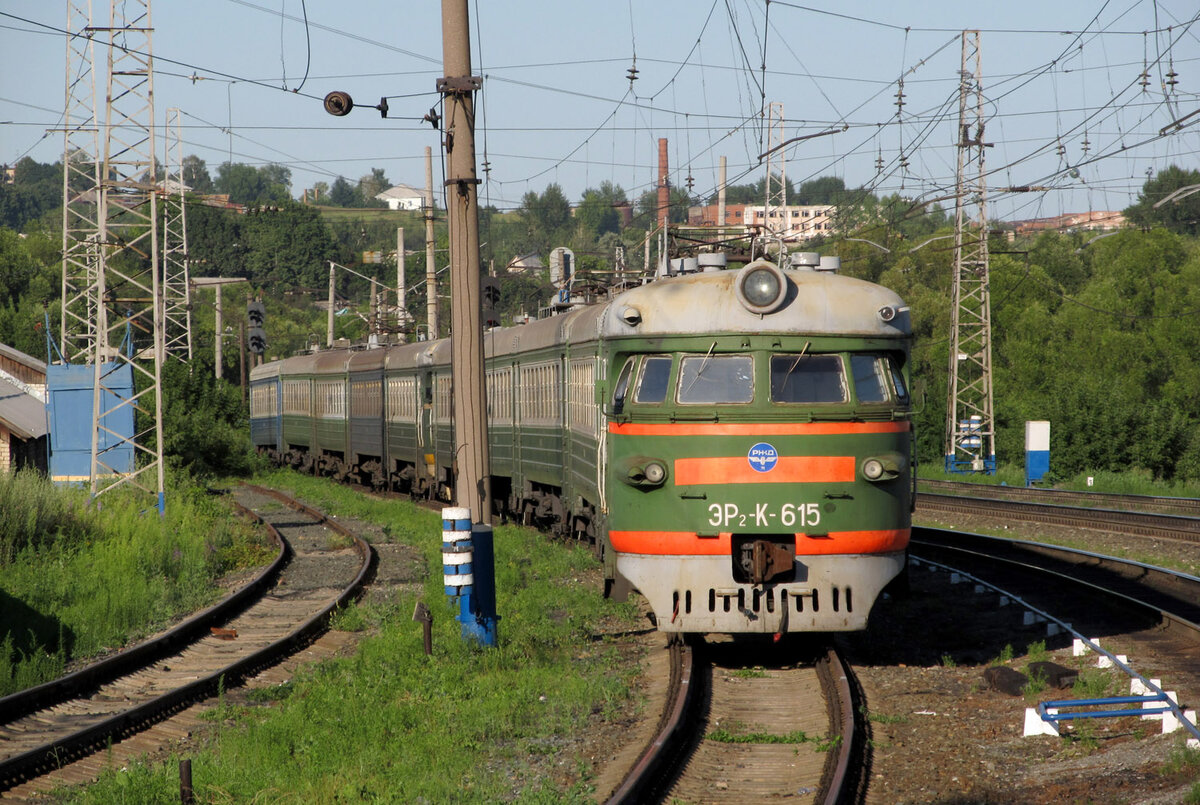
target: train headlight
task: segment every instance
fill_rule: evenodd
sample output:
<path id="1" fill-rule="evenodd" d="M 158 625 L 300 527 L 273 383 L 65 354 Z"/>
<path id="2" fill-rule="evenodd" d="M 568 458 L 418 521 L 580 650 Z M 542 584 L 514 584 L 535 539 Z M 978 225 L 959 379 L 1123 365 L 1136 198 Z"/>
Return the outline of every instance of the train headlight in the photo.
<path id="1" fill-rule="evenodd" d="M 885 470 L 883 464 L 879 459 L 874 458 L 870 458 L 863 462 L 863 475 L 868 480 L 875 481 L 879 480 L 883 477 Z"/>
<path id="2" fill-rule="evenodd" d="M 659 487 L 666 481 L 668 473 L 666 463 L 659 459 L 643 456 L 632 456 L 619 461 L 616 468 L 622 480 L 632 486 L 647 489 Z"/>
<path id="3" fill-rule="evenodd" d="M 862 476 L 867 480 L 873 482 L 880 482 L 895 479 L 904 471 L 907 465 L 904 457 L 898 454 L 887 454 L 885 455 L 869 457 L 863 460 L 861 467 Z"/>
<path id="4" fill-rule="evenodd" d="M 765 260 L 756 260 L 745 266 L 738 275 L 735 284 L 735 292 L 740 302 L 752 313 L 765 314 L 773 312 L 781 307 L 787 296 L 788 282 L 785 275 L 775 264 Z"/>

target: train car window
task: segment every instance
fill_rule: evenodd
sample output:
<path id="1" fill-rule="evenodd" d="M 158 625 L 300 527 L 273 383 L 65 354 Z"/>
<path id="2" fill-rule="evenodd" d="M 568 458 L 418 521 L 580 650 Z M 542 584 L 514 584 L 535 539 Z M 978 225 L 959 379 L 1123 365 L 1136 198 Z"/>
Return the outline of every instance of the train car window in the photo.
<path id="1" fill-rule="evenodd" d="M 634 400 L 639 403 L 661 403 L 666 396 L 672 361 L 671 356 L 651 356 L 644 360 Z"/>
<path id="2" fill-rule="evenodd" d="M 909 398 L 902 371 L 895 357 L 889 355 L 888 362 L 894 386 L 897 393 L 898 401 L 902 404 L 908 404 Z"/>
<path id="3" fill-rule="evenodd" d="M 848 401 L 841 357 L 836 355 L 800 355 L 773 355 L 770 364 L 772 400 L 776 402 L 789 403 L 838 403 Z"/>
<path id="4" fill-rule="evenodd" d="M 635 358 L 630 357 L 626 362 L 622 368 L 614 388 L 612 414 L 615 415 L 622 413 L 630 379 L 635 362 Z"/>
<path id="5" fill-rule="evenodd" d="M 856 396 L 859 403 L 882 403 L 887 402 L 889 396 L 882 362 L 879 356 L 873 355 L 854 354 L 850 356 L 850 360 Z"/>
<path id="6" fill-rule="evenodd" d="M 753 358 L 747 355 L 697 356 L 684 357 L 681 361 L 678 400 L 682 404 L 750 403 L 753 399 Z"/>

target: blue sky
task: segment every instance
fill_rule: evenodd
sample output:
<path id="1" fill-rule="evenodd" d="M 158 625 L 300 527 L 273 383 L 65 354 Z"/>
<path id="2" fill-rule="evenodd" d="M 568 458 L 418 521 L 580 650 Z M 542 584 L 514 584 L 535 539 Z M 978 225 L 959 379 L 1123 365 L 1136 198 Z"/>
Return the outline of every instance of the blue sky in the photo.
<path id="1" fill-rule="evenodd" d="M 786 175 L 796 183 L 823 175 L 839 175 L 849 185 L 929 199 L 953 189 L 961 29 L 982 28 L 982 67 L 987 123 L 989 186 L 1042 185 L 1048 192 L 993 195 L 992 216 L 1012 219 L 1129 205 L 1149 173 L 1172 163 L 1194 169 L 1200 149 L 1200 114 L 1177 132 L 1159 130 L 1200 107 L 1200 30 L 1194 0 L 1122 0 L 1118 2 L 843 2 L 836 5 L 762 0 L 631 0 L 603 3 L 472 0 L 473 65 L 486 81 L 479 102 L 478 153 L 491 167 L 480 197 L 502 209 L 517 206 L 523 194 L 557 181 L 572 200 L 602 181 L 613 181 L 634 196 L 654 185 L 657 138 L 668 137 L 673 182 L 706 195 L 716 186 L 718 157 L 727 156 L 731 181 L 754 181 L 764 174 L 761 111 L 764 100 L 783 104 L 786 138 L 849 126 L 844 132 L 797 142 L 787 149 Z M 294 193 L 340 175 L 354 180 L 379 166 L 393 182 L 424 185 L 423 148 L 439 149 L 438 133 L 419 119 L 439 101 L 433 86 L 441 71 L 440 3 L 297 0 L 214 0 L 160 3 L 153 6 L 156 120 L 160 128 L 169 107 L 182 109 L 184 152 L 203 157 L 212 173 L 222 161 L 286 164 L 292 171 Z M 0 4 L 0 163 L 27 155 L 46 163 L 62 158 L 62 134 L 47 134 L 61 119 L 65 79 L 65 2 L 6 0 Z M 388 120 L 368 107 L 338 119 L 325 114 L 319 99 L 336 88 L 369 106 L 390 95 Z M 902 75 L 905 104 L 897 115 L 896 92 Z M 97 17 L 107 17 L 109 3 L 93 0 Z M 638 80 L 631 86 L 626 74 L 636 56 Z M 1172 67 L 1178 83 L 1163 91 Z M 1150 77 L 1146 89 L 1137 82 L 1144 68 Z"/>

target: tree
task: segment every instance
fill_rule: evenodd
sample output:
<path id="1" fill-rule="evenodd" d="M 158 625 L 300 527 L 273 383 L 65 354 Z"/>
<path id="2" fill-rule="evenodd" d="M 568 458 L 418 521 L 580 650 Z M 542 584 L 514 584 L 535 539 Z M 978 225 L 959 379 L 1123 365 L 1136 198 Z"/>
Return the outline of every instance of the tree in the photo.
<path id="1" fill-rule="evenodd" d="M 613 202 L 605 198 L 601 191 L 593 189 L 584 190 L 582 201 L 576 211 L 576 218 L 580 225 L 586 228 L 593 238 L 603 234 L 620 231 L 620 218 Z"/>
<path id="2" fill-rule="evenodd" d="M 367 206 L 385 206 L 386 203 L 374 198 L 379 194 L 387 190 L 392 186 L 390 181 L 386 178 L 384 170 L 380 168 L 372 168 L 371 173 L 360 178 L 359 183 L 362 197 Z"/>
<path id="3" fill-rule="evenodd" d="M 840 177 L 832 176 L 825 176 L 802 183 L 798 192 L 794 197 L 796 201 L 792 201 L 793 195 L 790 189 L 788 194 L 789 202 L 801 205 L 822 205 L 837 204 L 846 191 L 845 183 Z"/>
<path id="4" fill-rule="evenodd" d="M 188 155 L 183 158 L 182 165 L 182 180 L 194 193 L 207 194 L 213 192 L 213 182 L 208 171 L 204 160 L 194 155 Z"/>
<path id="5" fill-rule="evenodd" d="M 687 221 L 688 209 L 693 203 L 693 199 L 685 188 L 671 187 L 669 191 L 668 201 L 669 205 L 669 221 L 673 223 L 683 223 Z M 637 205 L 637 212 L 643 224 L 652 227 L 661 222 L 661 215 L 658 210 L 657 190 L 648 190 L 640 196 Z"/>
<path id="6" fill-rule="evenodd" d="M 268 165 L 258 168 L 240 163 L 232 163 L 225 162 L 218 169 L 218 175 L 213 188 L 219 193 L 227 194 L 232 202 L 247 205 L 281 204 L 289 200 L 290 170 L 280 165 Z"/>
<path id="7" fill-rule="evenodd" d="M 361 206 L 361 194 L 357 185 L 351 185 L 344 177 L 338 176 L 329 192 L 329 203 L 334 206 L 347 207 L 354 207 Z"/>
<path id="8" fill-rule="evenodd" d="M 525 224 L 530 247 L 541 253 L 547 252 L 554 244 L 556 240 L 566 239 L 568 234 L 567 229 L 571 219 L 571 207 L 559 184 L 551 183 L 541 195 L 531 190 L 524 195 L 519 211 Z"/>
<path id="9" fill-rule="evenodd" d="M 0 225 L 19 231 L 23 230 L 28 223 L 40 217 L 47 212 L 61 206 L 62 200 L 62 184 L 61 163 L 44 164 L 25 156 L 14 165 L 14 182 L 10 185 L 0 181 Z"/>
<path id="10" fill-rule="evenodd" d="M 1153 205 L 1164 200 L 1174 192 L 1182 188 L 1200 185 L 1200 171 L 1194 170 L 1187 171 L 1172 165 L 1146 181 L 1137 203 L 1123 211 L 1128 220 L 1143 227 L 1162 226 L 1173 232 L 1191 235 L 1200 234 L 1200 187 L 1190 195 L 1166 202 L 1156 209 Z"/>

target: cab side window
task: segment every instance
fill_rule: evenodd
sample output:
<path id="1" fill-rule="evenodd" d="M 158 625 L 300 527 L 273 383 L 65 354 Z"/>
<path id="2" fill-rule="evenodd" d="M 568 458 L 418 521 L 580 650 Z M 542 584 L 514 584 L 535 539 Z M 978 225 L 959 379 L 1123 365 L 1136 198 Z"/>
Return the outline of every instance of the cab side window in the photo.
<path id="1" fill-rule="evenodd" d="M 622 413 L 629 384 L 635 362 L 635 358 L 630 357 L 625 363 L 621 370 L 614 388 L 612 407 L 612 415 L 618 415 Z"/>
<path id="2" fill-rule="evenodd" d="M 670 375 L 672 360 L 670 356 L 652 356 L 644 359 L 642 368 L 635 394 L 635 402 L 640 403 L 661 403 L 665 399 Z"/>
<path id="3" fill-rule="evenodd" d="M 850 360 L 856 395 L 860 403 L 886 403 L 889 397 L 882 359 L 876 355 L 855 354 L 850 356 Z"/>

